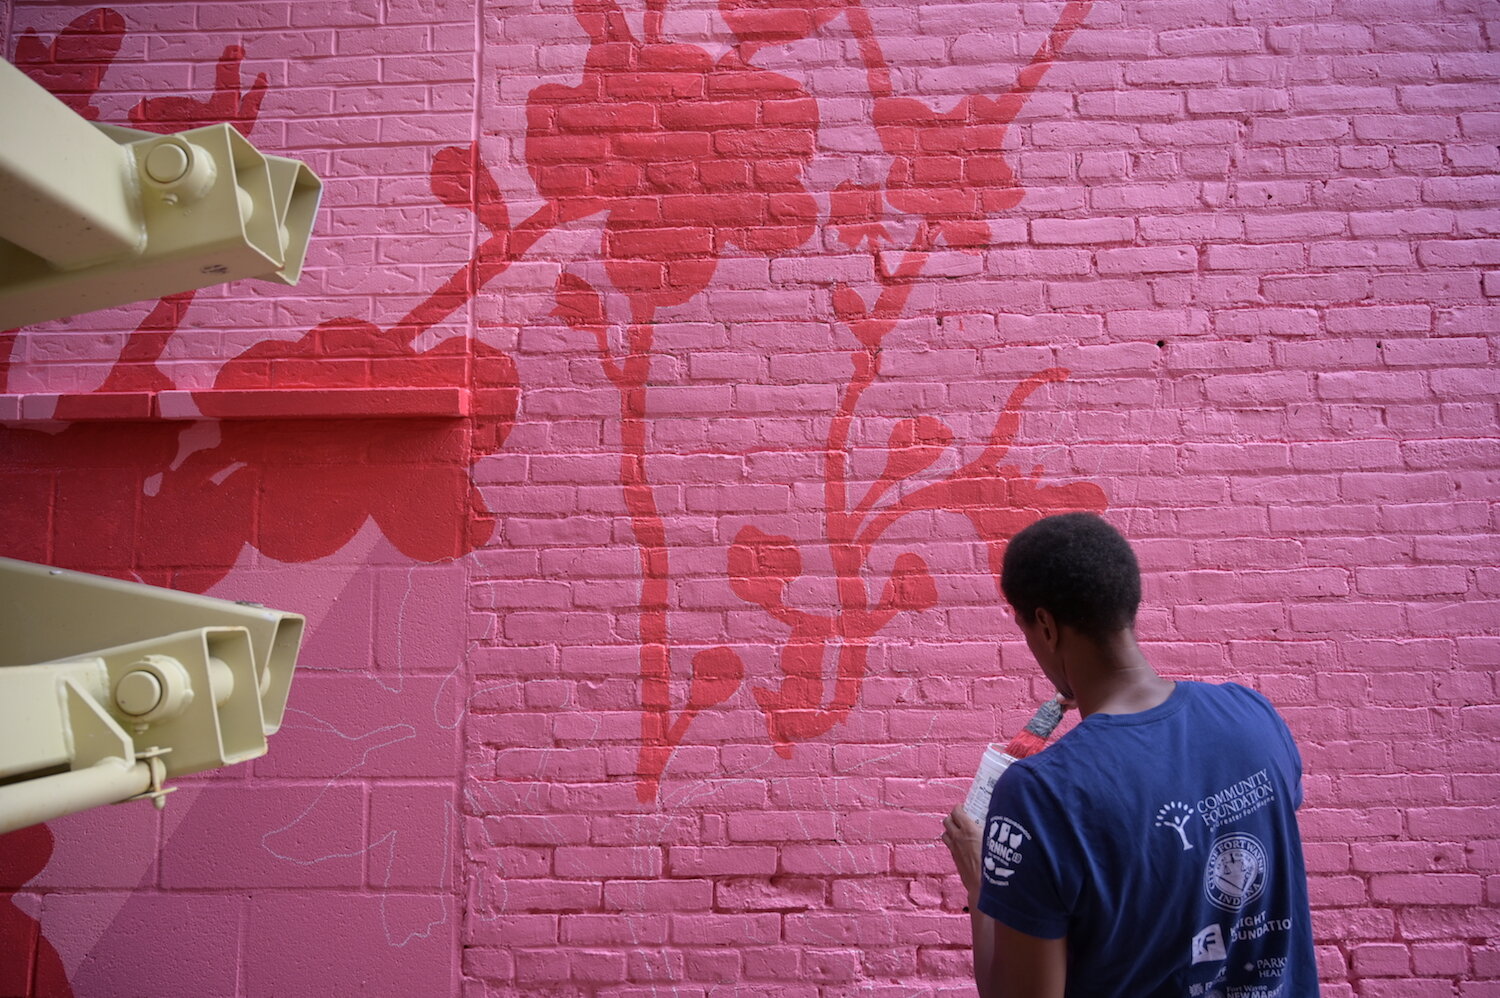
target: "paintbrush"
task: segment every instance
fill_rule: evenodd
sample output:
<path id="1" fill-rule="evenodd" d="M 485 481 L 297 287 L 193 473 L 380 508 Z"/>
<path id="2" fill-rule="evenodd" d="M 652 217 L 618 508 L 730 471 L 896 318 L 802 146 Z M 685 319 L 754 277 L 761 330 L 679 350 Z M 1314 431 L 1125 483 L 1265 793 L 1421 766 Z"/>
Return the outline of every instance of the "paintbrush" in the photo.
<path id="1" fill-rule="evenodd" d="M 1065 708 L 1060 697 L 1048 701 L 1041 705 L 1027 724 L 1002 750 L 995 743 L 988 746 L 964 803 L 964 809 L 976 823 L 984 823 L 993 789 L 1000 776 L 1010 764 L 1021 758 L 1033 755 L 1042 749 L 1062 718 Z"/>

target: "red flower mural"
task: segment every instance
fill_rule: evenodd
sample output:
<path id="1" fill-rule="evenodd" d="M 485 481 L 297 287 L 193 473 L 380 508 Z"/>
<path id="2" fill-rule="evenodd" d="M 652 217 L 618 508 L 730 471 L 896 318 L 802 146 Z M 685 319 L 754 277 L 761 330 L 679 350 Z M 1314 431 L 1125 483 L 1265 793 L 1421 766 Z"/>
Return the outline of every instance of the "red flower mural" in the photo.
<path id="1" fill-rule="evenodd" d="M 125 18 L 110 8 L 99 8 L 80 15 L 62 30 L 50 44 L 43 42 L 33 29 L 28 29 L 17 42 L 14 64 L 85 119 L 97 121 L 100 111 L 92 105 L 92 100 L 122 43 L 126 30 Z"/>
<path id="2" fill-rule="evenodd" d="M 408 388 L 473 381 L 471 419 L 240 419 L 217 422 L 206 447 L 184 447 L 183 423 L 76 423 L 56 434 L 26 429 L 0 429 L 0 456 L 7 467 L 57 494 L 55 520 L 38 522 L 48 506 L 21 492 L 4 540 L 6 554 L 200 591 L 211 587 L 233 566 L 246 542 L 279 561 L 308 561 L 335 553 L 371 518 L 396 548 L 417 561 L 433 561 L 461 556 L 490 537 L 494 523 L 471 480 L 470 464 L 501 447 L 514 417 L 517 391 L 513 364 L 505 354 L 454 338 L 418 356 L 374 325 L 345 320 L 326 324 L 295 344 L 263 342 L 224 366 L 214 388 L 331 387 L 394 383 Z M 195 395 L 206 418 L 215 416 L 213 392 Z M 50 533 L 56 540 L 50 549 L 39 546 Z"/>
<path id="3" fill-rule="evenodd" d="M 860 577 L 874 543 L 905 507 L 869 514 L 881 491 L 926 467 L 952 436 L 933 420 L 899 425 L 886 475 L 853 512 L 846 505 L 846 444 L 861 394 L 879 375 L 881 342 L 897 322 L 930 253 L 939 244 L 972 249 L 989 243 L 988 217 L 1015 205 L 1022 196 L 1002 152 L 1005 129 L 1090 5 L 1070 3 L 1013 90 L 1000 98 L 969 97 L 942 114 L 913 99 L 895 97 L 869 18 L 857 3 L 814 5 L 798 1 L 721 0 L 720 11 L 741 42 L 716 63 L 696 47 L 660 43 L 660 4 L 647 11 L 645 44 L 634 38 L 613 0 L 578 0 L 577 17 L 592 42 L 579 86 L 539 86 L 528 100 L 527 160 L 533 179 L 560 221 L 606 213 L 602 251 L 606 274 L 631 305 L 624 357 L 613 356 L 602 294 L 576 276 L 565 274 L 557 285 L 558 314 L 595 340 L 606 373 L 621 395 L 621 482 L 641 559 L 641 669 L 642 743 L 637 774 L 640 799 L 653 800 L 673 751 L 703 708 L 730 696 L 746 669 L 731 648 L 713 648 L 694 656 L 685 707 L 674 715 L 667 595 L 670 565 L 666 534 L 646 473 L 646 396 L 655 309 L 687 301 L 707 286 L 725 246 L 774 252 L 803 244 L 812 232 L 814 208 L 801 179 L 816 146 L 817 108 L 798 83 L 749 65 L 759 46 L 803 38 L 845 12 L 858 38 L 875 100 L 875 127 L 892 161 L 884 188 L 841 184 L 830 195 L 829 227 L 846 247 L 877 249 L 891 238 L 886 206 L 921 223 L 892 272 L 875 269 L 883 288 L 872 306 L 847 285 L 834 288 L 834 310 L 862 346 L 825 448 L 828 541 L 839 582 L 839 613 L 800 612 L 784 603 L 785 585 L 800 574 L 800 554 L 788 539 L 747 528 L 730 548 L 729 569 L 734 591 L 790 628 L 778 688 L 754 690 L 776 750 L 789 756 L 793 742 L 822 734 L 845 717 L 857 698 L 871 638 L 900 611 L 931 607 L 937 592 L 926 566 L 916 554 L 901 554 L 881 599 L 871 607 Z M 1019 406 L 1037 385 L 1066 375 L 1053 370 L 1023 384 L 1006 409 L 984 458 L 905 501 L 942 503 L 965 512 L 991 547 L 1045 509 L 1103 508 L 1103 494 L 1094 486 L 1049 487 L 998 463 L 1013 436 Z M 837 644 L 837 676 L 830 700 L 823 689 L 824 660 L 830 644 Z"/>
<path id="4" fill-rule="evenodd" d="M 641 798 L 652 799 L 662 771 L 698 713 L 733 694 L 742 673 L 737 659 L 716 653 L 695 658 L 686 706 L 674 716 L 667 617 L 670 568 L 665 526 L 647 475 L 646 399 L 656 310 L 688 301 L 709 286 L 721 255 L 730 248 L 771 253 L 798 247 L 812 236 L 819 211 L 802 174 L 816 147 L 817 104 L 794 79 L 749 66 L 746 53 L 732 49 L 716 62 L 699 47 L 661 42 L 659 5 L 648 12 L 645 41 L 636 40 L 614 0 L 579 0 L 574 9 L 591 43 L 579 86 L 538 86 L 528 98 L 527 165 L 560 222 L 605 213 L 603 252 L 606 276 L 631 305 L 625 356 L 612 355 L 600 292 L 571 274 L 558 282 L 559 315 L 594 338 L 606 373 L 621 395 L 621 482 L 642 566 L 640 617 L 642 705 Z"/>
<path id="5" fill-rule="evenodd" d="M 559 222 L 606 213 L 603 252 L 610 281 L 630 300 L 633 321 L 648 321 L 656 308 L 684 303 L 709 285 L 721 254 L 731 245 L 756 253 L 793 249 L 811 238 L 818 211 L 802 180 L 803 168 L 813 155 L 818 117 L 817 104 L 793 79 L 750 67 L 734 49 L 716 62 L 696 45 L 641 43 L 632 36 L 620 7 L 611 0 L 597 0 L 579 6 L 578 18 L 592 40 L 579 86 L 544 85 L 533 90 L 527 103 L 527 164 L 540 193 L 558 207 Z"/>
<path id="6" fill-rule="evenodd" d="M 885 468 L 851 513 L 829 515 L 830 549 L 838 579 L 839 613 L 818 616 L 791 609 L 785 602 L 785 589 L 801 575 L 801 556 L 790 538 L 769 536 L 753 526 L 742 529 L 730 551 L 729 567 L 735 592 L 792 629 L 779 661 L 784 677 L 776 689 L 756 688 L 754 696 L 766 716 L 768 729 L 777 752 L 789 758 L 793 743 L 819 736 L 844 719 L 855 704 L 867 665 L 869 641 L 900 612 L 928 610 L 937 604 L 937 589 L 925 561 L 910 551 L 897 557 L 880 599 L 871 607 L 863 578 L 874 547 L 902 517 L 920 510 L 945 510 L 966 516 L 986 545 L 997 592 L 1001 558 L 1007 539 L 1034 520 L 1054 512 L 1105 509 L 1106 497 L 1092 482 L 1050 486 L 1040 482 L 1040 469 L 1029 474 L 1002 462 L 1019 428 L 1021 405 L 1041 386 L 1068 376 L 1063 369 L 1048 369 L 1026 380 L 1014 390 L 980 456 L 943 478 L 917 488 L 892 505 L 875 512 L 876 503 L 894 486 L 932 466 L 954 438 L 950 428 L 932 416 L 898 421 L 889 437 Z M 830 696 L 825 689 L 825 660 L 832 644 L 838 659 Z M 720 656 L 734 656 L 732 649 L 717 649 Z"/>
<path id="7" fill-rule="evenodd" d="M 226 46 L 218 61 L 214 93 L 206 100 L 176 96 L 143 99 L 130 113 L 130 121 L 135 128 L 163 133 L 170 133 L 213 124 L 230 123 L 242 134 L 248 136 L 258 115 L 261 102 L 267 90 L 268 82 L 265 73 L 258 74 L 247 93 L 241 86 L 241 65 L 246 53 L 241 45 Z"/>
<path id="8" fill-rule="evenodd" d="M 1064 45 L 1086 16 L 1091 4 L 1077 0 L 1066 5 L 1040 49 L 1019 73 L 1013 89 L 996 99 L 981 95 L 965 96 L 949 111 L 937 113 L 920 100 L 877 93 L 873 121 L 883 147 L 892 156 L 885 197 L 896 210 L 927 219 L 947 246 L 958 248 L 981 247 L 989 243 L 988 218 L 1018 204 L 1023 194 L 1002 151 L 1007 129 Z"/>
<path id="9" fill-rule="evenodd" d="M 990 242 L 988 218 L 1019 203 L 1022 195 L 1002 151 L 1006 127 L 1020 108 L 1020 101 L 998 101 L 979 96 L 963 98 L 953 109 L 938 114 L 920 100 L 895 97 L 877 98 L 874 112 L 876 128 L 882 144 L 892 158 L 884 197 L 896 210 L 926 219 L 946 245 L 956 248 L 981 248 Z"/>
<path id="10" fill-rule="evenodd" d="M 578 85 L 539 85 L 527 100 L 525 163 L 544 204 L 512 226 L 502 190 L 472 144 L 441 149 L 431 162 L 430 190 L 441 203 L 473 213 L 480 235 L 471 258 L 390 327 L 348 318 L 329 319 L 293 342 L 263 341 L 224 364 L 213 389 L 264 390 L 447 385 L 468 388 L 474 409 L 465 420 L 217 420 L 213 390 L 193 395 L 206 420 L 189 434 L 167 423 L 78 423 L 52 434 L 23 429 L 0 430 L 0 453 L 20 484 L 4 501 L 14 515 L 5 553 L 202 589 L 224 576 L 246 542 L 282 561 L 308 560 L 334 553 L 370 518 L 399 550 L 420 562 L 458 557 L 489 541 L 495 525 L 472 482 L 473 463 L 504 446 L 521 388 L 509 356 L 458 336 L 418 353 L 412 345 L 560 225 L 599 215 L 605 288 L 564 272 L 556 286 L 557 315 L 590 338 L 619 399 L 620 483 L 640 564 L 639 645 L 641 740 L 635 783 L 641 801 L 655 800 L 667 765 L 701 714 L 732 698 L 746 681 L 746 664 L 727 646 L 698 651 L 684 683 L 674 676 L 668 619 L 672 553 L 648 470 L 648 400 L 655 323 L 660 310 L 688 302 L 709 287 L 723 259 L 732 254 L 782 254 L 811 244 L 821 223 L 849 250 L 894 250 L 874 268 L 874 302 L 848 284 L 831 288 L 834 317 L 853 336 L 852 371 L 822 444 L 825 538 L 836 579 L 837 605 L 801 610 L 789 594 L 804 569 L 804 552 L 792 539 L 755 526 L 742 529 L 726 553 L 731 590 L 788 629 L 775 682 L 753 688 L 773 746 L 783 755 L 841 722 L 857 702 L 871 644 L 896 615 L 935 607 L 940 588 L 919 554 L 900 551 L 875 597 L 866 586 L 872 552 L 901 517 L 920 510 L 949 510 L 969 518 L 994 567 L 1009 535 L 1045 511 L 1104 508 L 1104 494 L 1089 482 L 1054 486 L 1005 462 L 1026 399 L 1067 373 L 1054 368 L 1020 381 L 979 457 L 941 478 L 920 479 L 957 440 L 948 425 L 928 414 L 897 421 L 890 434 L 884 471 L 862 497 L 850 497 L 849 443 L 864 392 L 881 377 L 881 350 L 936 248 L 979 248 L 989 243 L 988 219 L 1016 205 L 1022 194 L 1003 152 L 1006 130 L 1091 5 L 1068 2 L 1042 46 L 1005 95 L 967 95 L 945 112 L 895 92 L 870 16 L 856 0 L 718 0 L 735 43 L 721 56 L 661 37 L 666 0 L 649 1 L 639 39 L 616 0 L 575 0 L 575 14 L 590 42 Z M 875 131 L 890 162 L 882 183 L 836 185 L 824 217 L 807 183 L 820 125 L 817 103 L 800 82 L 752 64 L 757 51 L 813 36 L 839 16 L 848 19 L 868 81 Z M 121 16 L 101 8 L 74 21 L 49 47 L 28 33 L 16 55 L 29 72 L 68 91 L 74 106 L 85 111 L 125 31 Z M 243 48 L 230 45 L 218 60 L 215 91 L 207 97 L 151 97 L 130 112 L 131 123 L 158 131 L 229 119 L 248 134 L 268 88 L 264 75 L 242 83 Z M 156 363 L 193 299 L 189 293 L 162 300 L 133 334 L 103 386 L 107 392 L 157 392 L 174 386 Z M 605 295 L 623 295 L 629 323 L 614 347 Z M 906 247 L 891 247 L 897 232 L 913 232 Z M 58 418 L 82 413 L 64 399 Z"/>
<path id="11" fill-rule="evenodd" d="M 28 484 L 16 492 L 3 547 L 6 554 L 202 591 L 224 577 L 247 542 L 280 561 L 307 561 L 335 553 L 370 519 L 402 553 L 422 562 L 458 557 L 489 539 L 495 522 L 472 483 L 470 465 L 501 448 L 515 417 L 518 387 L 514 365 L 504 352 L 454 337 L 418 354 L 410 342 L 466 300 L 441 292 L 424 301 L 390 331 L 353 319 L 331 319 L 293 343 L 265 340 L 223 365 L 213 390 L 463 386 L 471 397 L 467 420 L 360 418 L 312 420 L 266 418 L 217 421 L 190 445 L 182 423 L 75 423 L 56 433 L 23 428 L 0 428 L 0 458 Z M 268 84 L 261 74 L 247 90 L 240 85 L 243 48 L 231 44 L 218 60 L 215 91 L 206 98 L 169 96 L 144 99 L 129 114 L 134 126 L 167 133 L 226 119 L 248 135 Z M 154 392 L 176 387 L 155 364 L 195 296 L 188 292 L 162 299 L 130 337 L 100 392 Z M 100 10 L 76 19 L 49 49 L 34 40 L 29 68 L 45 82 L 77 64 L 103 70 L 118 48 L 125 22 L 114 11 Z M 445 150 L 434 165 L 432 185 L 439 198 L 461 202 L 491 224 L 505 212 L 496 186 L 471 149 L 457 180 L 452 160 L 463 151 Z M 60 421 L 83 415 L 88 399 L 64 397 L 55 415 Z M 194 393 L 199 411 L 209 420 L 221 415 L 213 391 Z M 35 489 L 57 496 L 51 521 Z"/>
<path id="12" fill-rule="evenodd" d="M 718 8 L 730 30 L 743 42 L 780 43 L 795 41 L 808 36 L 837 18 L 847 8 L 857 7 L 859 0 L 719 0 Z"/>
<path id="13" fill-rule="evenodd" d="M 840 242 L 852 249 L 867 245 L 872 252 L 878 250 L 892 238 L 889 224 L 885 222 L 886 210 L 882 188 L 862 186 L 844 180 L 830 194 L 830 207 L 829 222 Z"/>

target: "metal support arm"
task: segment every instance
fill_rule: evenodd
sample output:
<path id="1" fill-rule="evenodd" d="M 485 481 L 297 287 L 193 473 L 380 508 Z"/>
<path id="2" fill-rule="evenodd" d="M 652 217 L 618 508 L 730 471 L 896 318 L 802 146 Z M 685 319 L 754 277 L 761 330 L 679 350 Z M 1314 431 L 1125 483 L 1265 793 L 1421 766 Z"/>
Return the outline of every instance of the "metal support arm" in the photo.
<path id="1" fill-rule="evenodd" d="M 260 153 L 229 124 L 213 125 L 168 135 L 87 122 L 8 62 L 0 63 L 0 201 L 0 330 L 250 277 L 294 285 L 299 278 L 321 192 L 321 181 L 299 161 Z"/>

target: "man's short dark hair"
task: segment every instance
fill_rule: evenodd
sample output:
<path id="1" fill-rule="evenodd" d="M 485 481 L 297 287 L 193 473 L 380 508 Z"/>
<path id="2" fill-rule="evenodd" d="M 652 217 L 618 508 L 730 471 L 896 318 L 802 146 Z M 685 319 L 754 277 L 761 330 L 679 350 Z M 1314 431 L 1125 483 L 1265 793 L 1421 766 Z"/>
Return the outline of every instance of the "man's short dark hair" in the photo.
<path id="1" fill-rule="evenodd" d="M 1058 622 L 1096 640 L 1133 625 L 1141 597 L 1139 564 L 1129 544 L 1121 534 L 1098 515 L 1080 512 L 1048 516 L 1019 531 L 1008 543 L 1002 562 L 1001 587 L 1004 595 L 1025 622 L 1032 623 L 1038 608 L 1046 608 Z"/>

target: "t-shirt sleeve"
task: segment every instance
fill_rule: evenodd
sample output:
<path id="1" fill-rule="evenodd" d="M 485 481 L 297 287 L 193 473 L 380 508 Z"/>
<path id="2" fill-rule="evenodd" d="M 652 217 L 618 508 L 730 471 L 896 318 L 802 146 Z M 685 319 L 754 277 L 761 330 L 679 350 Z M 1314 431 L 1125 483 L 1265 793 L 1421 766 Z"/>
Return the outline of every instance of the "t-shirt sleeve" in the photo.
<path id="1" fill-rule="evenodd" d="M 996 784 L 984 828 L 979 911 L 1022 933 L 1052 940 L 1067 935 L 1070 910 L 1063 897 L 1061 872 L 1071 869 L 1065 852 L 1071 837 L 1064 815 L 1060 814 L 1055 800 L 1029 768 L 1014 764 Z"/>
<path id="2" fill-rule="evenodd" d="M 1276 739 L 1281 750 L 1279 760 L 1286 782 L 1292 788 L 1293 808 L 1301 808 L 1304 799 L 1303 784 L 1303 765 L 1301 755 L 1289 728 L 1284 719 L 1271 701 L 1258 691 L 1245 687 L 1240 687 L 1265 714 L 1265 723 L 1273 733 L 1271 737 Z"/>
<path id="3" fill-rule="evenodd" d="M 1289 774 L 1294 786 L 1293 808 L 1300 808 L 1303 803 L 1303 762 L 1299 751 L 1291 732 L 1284 719 L 1267 700 L 1268 707 L 1273 713 L 1276 726 L 1280 733 L 1287 754 Z"/>

